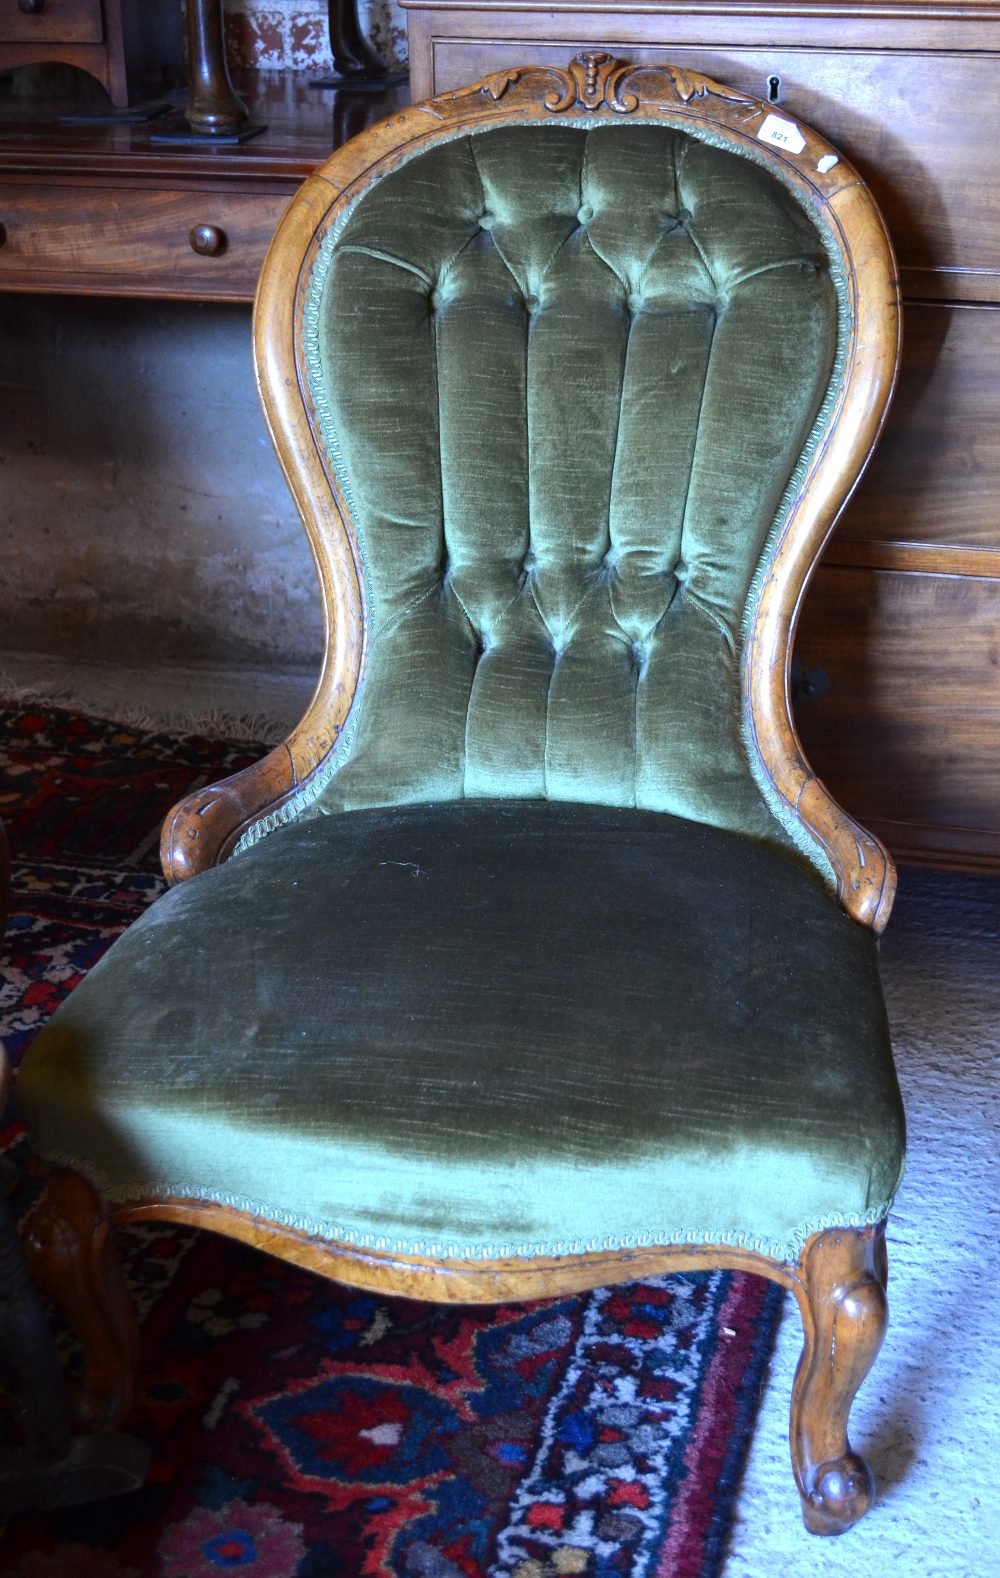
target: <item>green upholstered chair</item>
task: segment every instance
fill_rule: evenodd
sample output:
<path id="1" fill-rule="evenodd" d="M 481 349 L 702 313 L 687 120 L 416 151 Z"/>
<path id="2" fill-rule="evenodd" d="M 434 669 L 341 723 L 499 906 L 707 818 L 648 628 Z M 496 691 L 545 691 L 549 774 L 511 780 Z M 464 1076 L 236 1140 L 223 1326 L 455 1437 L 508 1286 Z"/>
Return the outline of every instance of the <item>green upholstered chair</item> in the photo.
<path id="1" fill-rule="evenodd" d="M 227 1232 L 347 1283 L 444 1301 L 531 1298 L 670 1270 L 722 1265 L 757 1271 L 796 1292 L 806 1342 L 791 1411 L 792 1460 L 809 1528 L 837 1533 L 870 1506 L 872 1474 L 847 1443 L 847 1411 L 885 1330 L 883 1225 L 903 1166 L 903 1122 L 879 982 L 877 943 L 894 891 L 887 854 L 832 801 L 802 758 L 787 704 L 789 649 L 803 586 L 877 436 L 896 369 L 899 314 L 891 249 L 859 176 L 819 137 L 764 105 L 690 73 L 583 55 L 568 67 L 514 69 L 399 114 L 342 148 L 303 186 L 277 232 L 258 291 L 256 345 L 266 415 L 317 559 L 329 621 L 324 673 L 306 719 L 262 764 L 179 805 L 164 830 L 164 865 L 174 884 L 77 988 L 30 1050 L 20 1087 L 37 1149 L 54 1170 L 28 1236 L 37 1274 L 83 1327 L 94 1412 L 121 1413 L 130 1395 L 136 1341 L 105 1221 L 159 1217 Z"/>

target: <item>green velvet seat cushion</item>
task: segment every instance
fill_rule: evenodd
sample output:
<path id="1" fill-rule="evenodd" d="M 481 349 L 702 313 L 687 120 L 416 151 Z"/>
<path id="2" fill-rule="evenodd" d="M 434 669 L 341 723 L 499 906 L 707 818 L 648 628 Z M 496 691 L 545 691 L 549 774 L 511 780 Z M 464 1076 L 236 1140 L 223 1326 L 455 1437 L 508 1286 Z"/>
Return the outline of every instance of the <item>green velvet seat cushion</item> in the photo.
<path id="1" fill-rule="evenodd" d="M 793 1257 L 806 1233 L 824 1225 L 872 1220 L 886 1209 L 902 1168 L 902 1120 L 872 936 L 847 918 L 808 867 L 768 844 L 659 813 L 534 801 L 463 801 L 355 812 L 291 825 L 227 864 L 169 892 L 109 951 L 36 1039 L 22 1072 L 21 1097 L 40 1152 L 83 1165 L 115 1197 L 165 1190 L 233 1203 L 329 1237 L 440 1255 L 562 1252 L 689 1238 L 734 1241 Z"/>

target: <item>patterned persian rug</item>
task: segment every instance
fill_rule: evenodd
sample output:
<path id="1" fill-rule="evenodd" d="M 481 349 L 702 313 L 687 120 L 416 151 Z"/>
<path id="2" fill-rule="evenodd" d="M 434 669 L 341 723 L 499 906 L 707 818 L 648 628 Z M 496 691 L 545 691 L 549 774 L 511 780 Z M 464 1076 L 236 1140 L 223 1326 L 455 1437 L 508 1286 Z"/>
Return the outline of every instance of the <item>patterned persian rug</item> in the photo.
<path id="1" fill-rule="evenodd" d="M 145 1354 L 141 1402 L 131 1428 L 153 1444 L 152 1474 L 142 1491 L 88 1508 L 13 1519 L 0 1541 L 0 1572 L 16 1578 L 335 1578 L 563 1578 L 710 1578 L 721 1571 L 732 1510 L 779 1311 L 780 1291 L 759 1279 L 719 1273 L 663 1278 L 559 1301 L 485 1309 L 435 1307 L 348 1291 L 219 1238 L 156 1224 L 122 1233 L 127 1270 L 141 1316 Z M 122 930 L 163 890 L 155 852 L 159 823 L 177 797 L 261 755 L 252 744 L 142 733 L 68 711 L 20 705 L 0 710 L 0 810 L 13 846 L 14 896 L 0 982 L 0 1035 L 16 1061 L 37 1029 Z M 17 1121 L 9 1120 L 0 1141 L 16 1145 Z"/>

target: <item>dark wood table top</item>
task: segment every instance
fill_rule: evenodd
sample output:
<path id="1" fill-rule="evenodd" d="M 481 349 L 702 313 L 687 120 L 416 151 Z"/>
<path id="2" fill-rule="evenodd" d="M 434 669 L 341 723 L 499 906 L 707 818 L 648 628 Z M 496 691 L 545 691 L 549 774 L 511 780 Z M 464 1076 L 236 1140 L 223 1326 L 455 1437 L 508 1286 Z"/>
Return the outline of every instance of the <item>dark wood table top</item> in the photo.
<path id="1" fill-rule="evenodd" d="M 81 99 L 32 99 L 18 93 L 15 78 L 0 84 L 0 176 L 32 176 L 39 179 L 97 182 L 105 178 L 120 185 L 122 176 L 146 184 L 193 182 L 274 184 L 291 191 L 338 145 L 409 102 L 406 82 L 386 90 L 311 89 L 308 73 L 250 72 L 240 75 L 236 85 L 251 109 L 252 119 L 267 122 L 267 132 L 243 144 L 193 146 L 152 143 L 151 135 L 165 126 L 166 119 L 143 124 L 61 124 L 60 114 L 81 108 Z"/>

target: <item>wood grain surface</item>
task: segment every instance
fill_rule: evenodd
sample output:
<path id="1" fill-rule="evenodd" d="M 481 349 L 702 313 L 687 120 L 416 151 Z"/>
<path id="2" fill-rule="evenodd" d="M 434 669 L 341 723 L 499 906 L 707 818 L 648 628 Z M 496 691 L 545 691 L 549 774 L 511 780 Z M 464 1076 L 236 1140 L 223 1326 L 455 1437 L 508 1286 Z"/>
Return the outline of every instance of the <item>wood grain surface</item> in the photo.
<path id="1" fill-rule="evenodd" d="M 78 293 L 87 286 L 137 296 L 188 296 L 200 300 L 244 300 L 254 291 L 264 251 L 288 201 L 283 195 L 234 193 L 230 191 L 140 190 L 126 186 L 39 188 L 36 184 L 0 184 L 0 209 L 6 237 L 0 249 L 0 286 L 29 283 L 32 290 Z M 221 250 L 209 257 L 198 253 L 190 241 L 192 230 L 207 224 L 222 234 Z"/>

